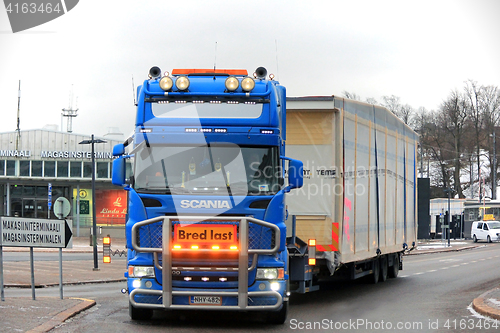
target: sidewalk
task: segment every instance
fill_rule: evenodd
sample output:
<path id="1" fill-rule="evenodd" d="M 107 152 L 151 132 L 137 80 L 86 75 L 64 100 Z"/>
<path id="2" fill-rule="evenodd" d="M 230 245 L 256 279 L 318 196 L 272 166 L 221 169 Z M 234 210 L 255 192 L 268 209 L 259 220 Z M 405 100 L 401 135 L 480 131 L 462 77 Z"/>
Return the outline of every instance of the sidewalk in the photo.
<path id="1" fill-rule="evenodd" d="M 76 298 L 67 298 L 63 299 L 48 297 L 41 297 L 34 301 L 30 298 L 24 297 L 6 297 L 4 302 L 0 302 L 0 314 L 2 321 L 0 332 L 22 331 L 27 332 L 47 332 L 77 314 L 95 305 L 95 301 Z M 98 239 L 99 263 L 98 261 L 99 271 L 93 271 L 93 249 L 88 238 L 74 237 L 72 249 L 63 249 L 63 260 L 65 253 L 88 253 L 89 260 L 63 261 L 63 281 L 65 285 L 76 284 L 126 281 L 123 275 L 126 269 L 124 260 L 117 260 L 118 256 L 113 256 L 111 265 L 102 263 L 102 238 Z M 37 253 L 50 252 L 58 253 L 58 249 L 34 249 L 35 267 L 35 287 L 40 288 L 59 285 L 59 261 L 36 261 Z M 478 244 L 468 240 L 461 240 L 451 241 L 450 248 L 440 240 L 432 240 L 419 243 L 416 248 L 406 255 L 420 255 L 443 252 L 469 250 L 486 245 L 483 243 Z M 31 288 L 29 261 L 19 262 L 4 262 L 4 284 L 6 288 Z M 476 311 L 488 317 L 500 319 L 500 289 L 494 289 L 483 294 L 473 301 L 473 306 Z M 111 249 L 118 252 L 125 251 L 125 240 L 114 238 L 112 242 Z M 4 247 L 3 252 L 29 252 L 29 248 L 10 248 Z"/>
<path id="2" fill-rule="evenodd" d="M 1 319 L 0 332 L 48 332 L 68 319 L 89 308 L 93 307 L 96 303 L 92 300 L 77 298 L 66 298 L 62 300 L 57 297 L 37 297 L 35 301 L 28 297 L 6 297 L 4 302 L 0 302 L 0 315 Z M 103 264 L 102 259 L 102 238 L 98 238 L 98 250 L 99 254 L 98 271 L 94 271 L 93 250 L 88 237 L 73 237 L 73 249 L 63 249 L 63 285 L 126 281 L 123 274 L 126 270 L 126 260 L 118 260 L 119 254 L 113 255 L 111 264 Z M 6 255 L 10 252 L 29 252 L 29 248 L 3 247 L 4 256 L 3 271 L 5 288 L 31 288 L 31 273 L 29 261 L 5 261 Z M 37 261 L 37 256 L 45 254 L 49 252 L 58 253 L 59 249 L 42 249 L 34 248 L 34 263 L 35 289 L 59 285 L 59 266 L 58 255 L 54 256 L 54 261 Z M 125 239 L 112 238 L 111 250 L 120 252 L 125 251 Z M 88 259 L 71 261 L 64 261 L 64 256 L 69 253 L 79 253 L 88 254 Z"/>

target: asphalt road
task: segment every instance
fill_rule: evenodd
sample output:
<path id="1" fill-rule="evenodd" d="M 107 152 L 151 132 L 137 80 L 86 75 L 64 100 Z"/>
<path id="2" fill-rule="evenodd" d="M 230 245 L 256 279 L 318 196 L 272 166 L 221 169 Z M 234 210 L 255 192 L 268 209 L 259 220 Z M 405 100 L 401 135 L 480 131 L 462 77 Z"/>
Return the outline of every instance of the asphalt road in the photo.
<path id="1" fill-rule="evenodd" d="M 491 321 L 473 315 L 469 308 L 471 301 L 482 293 L 500 285 L 500 244 L 487 244 L 483 247 L 466 251 L 405 257 L 404 269 L 398 278 L 374 285 L 361 281 L 322 284 L 321 291 L 303 295 L 292 295 L 288 321 L 280 326 L 269 325 L 252 313 L 190 312 L 157 312 L 150 322 L 132 322 L 128 315 L 128 299 L 119 292 L 125 283 L 70 286 L 65 287 L 65 295 L 97 300 L 97 306 L 73 318 L 54 330 L 54 332 L 160 332 L 168 331 L 185 332 L 272 332 L 295 331 L 336 332 L 498 332 L 500 328 L 484 329 L 485 323 L 492 325 Z M 47 288 L 36 292 L 41 296 L 57 296 L 58 288 Z M 17 297 L 25 294 L 19 289 Z"/>

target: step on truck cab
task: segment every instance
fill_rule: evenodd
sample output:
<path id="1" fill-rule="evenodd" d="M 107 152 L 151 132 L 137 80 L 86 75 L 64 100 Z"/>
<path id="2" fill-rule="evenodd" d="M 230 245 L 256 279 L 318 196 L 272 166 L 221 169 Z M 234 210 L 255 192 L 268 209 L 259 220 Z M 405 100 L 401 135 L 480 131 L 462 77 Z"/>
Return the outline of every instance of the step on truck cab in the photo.
<path id="1" fill-rule="evenodd" d="M 148 78 L 137 90 L 137 112 L 134 135 L 124 143 L 114 147 L 113 184 L 121 186 L 128 192 L 128 218 L 126 224 L 126 234 L 128 253 L 126 274 L 131 319 L 146 319 L 151 317 L 154 309 L 173 310 L 195 310 L 264 311 L 271 323 L 282 323 L 286 320 L 289 294 L 289 275 L 285 220 L 286 216 L 285 193 L 302 186 L 302 162 L 285 156 L 286 124 L 286 93 L 284 88 L 260 66 L 251 77 L 246 70 L 192 69 L 177 69 L 163 74 L 158 67 L 152 67 Z"/>

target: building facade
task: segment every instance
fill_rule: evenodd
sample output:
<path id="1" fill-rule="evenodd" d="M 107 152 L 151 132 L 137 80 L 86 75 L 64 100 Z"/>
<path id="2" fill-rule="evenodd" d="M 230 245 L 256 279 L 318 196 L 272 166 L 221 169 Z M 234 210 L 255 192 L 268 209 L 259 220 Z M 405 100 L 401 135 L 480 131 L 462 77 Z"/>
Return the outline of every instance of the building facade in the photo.
<path id="1" fill-rule="evenodd" d="M 90 136 L 41 129 L 16 132 L 0 133 L 0 193 L 4 195 L 0 203 L 0 215 L 36 218 L 56 218 L 53 209 L 49 209 L 49 183 L 52 187 L 51 204 L 61 197 L 67 198 L 71 205 L 71 211 L 69 216 L 73 221 L 73 230 L 88 229 L 92 223 L 92 206 L 96 204 L 96 220 L 98 225 L 105 226 L 124 226 L 127 206 L 126 192 L 111 184 L 112 162 L 112 147 L 121 141 L 99 138 L 106 143 L 95 143 L 95 194 L 96 202 L 92 203 L 92 157 L 90 144 L 79 144 L 85 140 L 89 140 Z"/>

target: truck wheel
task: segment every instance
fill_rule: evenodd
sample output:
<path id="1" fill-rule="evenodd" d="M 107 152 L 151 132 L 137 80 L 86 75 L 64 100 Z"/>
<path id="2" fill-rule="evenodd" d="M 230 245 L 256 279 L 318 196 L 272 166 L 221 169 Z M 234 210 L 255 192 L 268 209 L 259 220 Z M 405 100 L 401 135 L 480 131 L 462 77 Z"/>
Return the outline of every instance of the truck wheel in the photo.
<path id="1" fill-rule="evenodd" d="M 267 312 L 267 314 L 266 321 L 271 324 L 279 325 L 284 324 L 287 318 L 288 312 L 288 301 L 284 301 L 283 304 L 282 308 L 278 311 L 272 312 Z"/>
<path id="2" fill-rule="evenodd" d="M 380 262 L 377 257 L 377 259 L 372 260 L 372 268 L 373 272 L 371 276 L 371 281 L 373 284 L 377 284 L 379 282 L 380 272 Z"/>
<path id="3" fill-rule="evenodd" d="M 492 242 L 491 238 L 488 234 L 487 238 L 487 242 L 490 243 Z"/>
<path id="4" fill-rule="evenodd" d="M 477 239 L 476 235 L 473 235 L 473 242 L 476 243 L 477 243 Z"/>
<path id="5" fill-rule="evenodd" d="M 398 276 L 399 270 L 399 255 L 397 254 L 394 255 L 393 266 L 390 267 L 388 274 L 390 278 L 395 278 Z"/>
<path id="6" fill-rule="evenodd" d="M 153 315 L 153 310 L 151 309 L 147 309 L 134 307 L 129 301 L 129 315 L 132 320 L 147 320 L 151 319 Z"/>
<path id="7" fill-rule="evenodd" d="M 387 280 L 388 274 L 388 261 L 386 256 L 384 255 L 385 256 L 381 256 L 379 260 L 380 268 L 380 278 L 379 278 L 381 282 L 385 282 Z"/>

